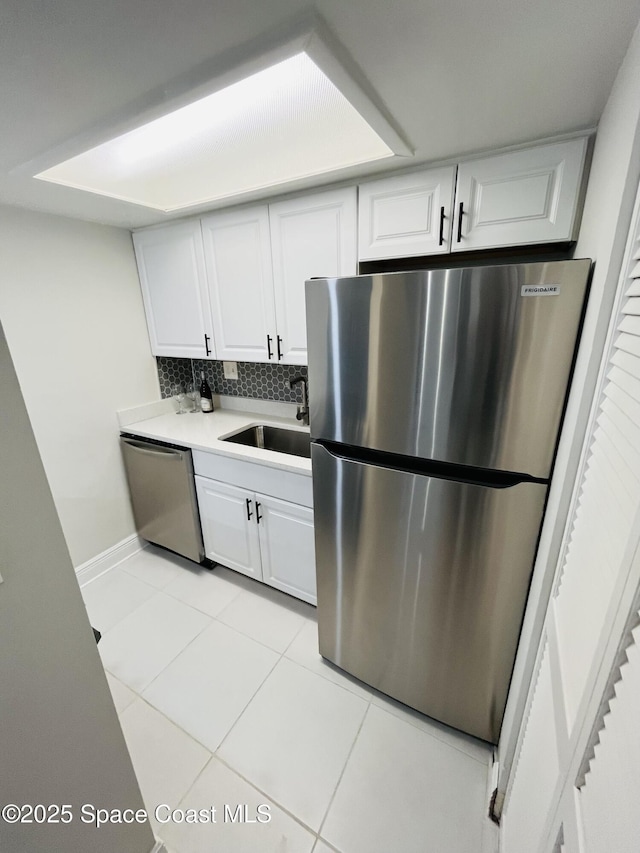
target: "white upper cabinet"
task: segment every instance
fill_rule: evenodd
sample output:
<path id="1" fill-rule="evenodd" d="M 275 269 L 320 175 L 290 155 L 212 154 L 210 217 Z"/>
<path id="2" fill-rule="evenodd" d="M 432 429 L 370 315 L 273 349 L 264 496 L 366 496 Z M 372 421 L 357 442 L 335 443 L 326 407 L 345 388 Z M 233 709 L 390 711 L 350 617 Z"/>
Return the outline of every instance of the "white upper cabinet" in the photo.
<path id="1" fill-rule="evenodd" d="M 585 137 L 461 163 L 458 168 L 454 230 L 451 247 L 453 252 L 498 247 L 574 240 L 574 227 L 587 141 Z"/>
<path id="2" fill-rule="evenodd" d="M 427 170 L 405 175 L 388 177 L 361 185 L 359 189 L 359 214 L 358 239 L 360 260 L 372 260 L 393 257 L 405 257 L 445 253 L 449 251 L 452 223 L 453 198 L 456 170 L 454 166 Z"/>
<path id="3" fill-rule="evenodd" d="M 268 208 L 264 205 L 227 213 L 216 213 L 201 219 L 207 273 L 209 281 L 213 328 L 215 333 L 217 358 L 222 360 L 267 362 L 276 353 L 275 328 L 275 317 Z"/>
<path id="4" fill-rule="evenodd" d="M 360 186 L 358 209 L 359 257 L 362 261 L 399 257 L 421 256 L 482 249 L 575 240 L 578 208 L 587 143 L 586 136 L 569 140 L 469 161 L 450 167 L 425 170 L 373 181 Z"/>
<path id="5" fill-rule="evenodd" d="M 357 268 L 356 229 L 356 187 L 350 187 L 275 203 L 269 206 L 271 234 L 277 333 L 276 348 L 276 360 L 291 364 L 307 364 L 305 300 L 305 282 L 308 278 L 356 275 Z"/>
<path id="6" fill-rule="evenodd" d="M 306 364 L 305 280 L 313 276 L 355 275 L 357 265 L 356 248 L 356 188 L 352 187 L 345 190 L 325 192 L 278 203 L 213 214 L 202 219 L 202 230 L 217 358 L 227 360 Z"/>
<path id="7" fill-rule="evenodd" d="M 133 239 L 152 351 L 153 355 L 195 358 L 215 357 L 200 225 L 199 220 L 133 233 Z"/>
<path id="8" fill-rule="evenodd" d="M 462 162 L 458 164 L 374 180 L 357 187 L 325 191 L 273 203 L 213 213 L 203 218 L 136 232 L 133 236 L 153 355 L 293 364 L 307 364 L 305 282 L 308 278 L 356 275 L 358 258 L 368 262 L 386 258 L 430 256 L 454 252 L 575 240 L 587 143 L 587 136 Z"/>

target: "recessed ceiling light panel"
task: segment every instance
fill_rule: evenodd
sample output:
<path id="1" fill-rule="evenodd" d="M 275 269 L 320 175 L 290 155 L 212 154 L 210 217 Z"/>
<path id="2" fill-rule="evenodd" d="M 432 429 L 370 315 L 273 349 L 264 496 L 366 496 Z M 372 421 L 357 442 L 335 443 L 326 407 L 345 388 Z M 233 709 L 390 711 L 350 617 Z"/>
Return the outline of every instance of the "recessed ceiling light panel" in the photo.
<path id="1" fill-rule="evenodd" d="M 174 212 L 281 185 L 297 180 L 392 156 L 394 152 L 304 50 L 242 80 L 39 173 L 37 178 L 168 212 Z"/>

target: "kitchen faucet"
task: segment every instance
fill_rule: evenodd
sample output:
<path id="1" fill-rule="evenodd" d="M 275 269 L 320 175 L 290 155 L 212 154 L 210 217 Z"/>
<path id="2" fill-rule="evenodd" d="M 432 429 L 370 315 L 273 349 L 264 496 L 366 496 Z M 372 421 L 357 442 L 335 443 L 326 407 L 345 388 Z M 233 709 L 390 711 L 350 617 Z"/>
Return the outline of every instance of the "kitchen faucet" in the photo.
<path id="1" fill-rule="evenodd" d="M 300 375 L 290 379 L 290 388 L 293 389 L 296 384 L 302 383 L 302 404 L 297 406 L 297 411 L 296 418 L 301 421 L 303 425 L 309 425 L 309 419 L 308 390 L 307 380 L 304 376 Z"/>

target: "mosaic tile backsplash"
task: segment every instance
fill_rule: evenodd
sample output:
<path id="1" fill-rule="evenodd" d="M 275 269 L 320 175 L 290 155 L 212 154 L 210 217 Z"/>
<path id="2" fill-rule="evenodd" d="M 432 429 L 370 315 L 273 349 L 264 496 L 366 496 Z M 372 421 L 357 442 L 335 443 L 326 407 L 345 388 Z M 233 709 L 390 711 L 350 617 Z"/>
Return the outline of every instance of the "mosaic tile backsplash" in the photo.
<path id="1" fill-rule="evenodd" d="M 298 375 L 307 376 L 307 367 L 300 365 L 288 365 L 264 363 L 237 362 L 238 380 L 229 380 L 224 378 L 223 361 L 201 360 L 194 360 L 182 358 L 156 357 L 161 393 L 162 398 L 170 397 L 172 385 L 179 383 L 185 386 L 192 382 L 199 386 L 201 370 L 203 371 L 214 394 L 271 400 L 294 403 L 302 403 L 302 392 L 299 385 L 292 390 L 289 386 L 289 380 Z"/>

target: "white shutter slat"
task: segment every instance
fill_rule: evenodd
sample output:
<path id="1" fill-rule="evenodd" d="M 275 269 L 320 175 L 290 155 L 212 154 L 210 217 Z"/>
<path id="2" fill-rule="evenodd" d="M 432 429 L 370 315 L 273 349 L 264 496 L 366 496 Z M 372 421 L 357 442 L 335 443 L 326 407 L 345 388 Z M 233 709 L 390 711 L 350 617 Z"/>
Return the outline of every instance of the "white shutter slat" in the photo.
<path id="1" fill-rule="evenodd" d="M 622 322 L 617 326 L 618 331 L 628 333 L 636 336 L 640 336 L 640 316 L 636 314 L 630 314 L 623 317 Z"/>
<path id="2" fill-rule="evenodd" d="M 640 359 L 628 353 L 621 350 L 616 350 L 611 359 L 611 363 L 618 366 L 626 372 L 640 379 Z"/>
<path id="3" fill-rule="evenodd" d="M 637 483 L 630 471 L 625 459 L 601 427 L 597 427 L 594 436 L 598 442 L 607 458 L 609 464 L 614 474 L 618 479 L 620 483 L 627 493 L 629 499 L 633 500 L 637 491 Z"/>
<path id="4" fill-rule="evenodd" d="M 640 338 L 632 335 L 623 333 L 619 335 L 615 342 L 615 348 L 628 352 L 633 355 L 640 357 Z"/>
<path id="5" fill-rule="evenodd" d="M 593 482 L 596 492 L 602 494 L 606 498 L 606 502 L 612 506 L 617 514 L 624 514 L 626 503 L 622 486 L 614 477 L 612 472 L 604 470 L 601 465 L 593 465 L 586 470 L 584 477 L 584 483 Z M 591 496 L 583 490 L 580 497 L 580 502 L 582 506 L 587 506 Z"/>
<path id="6" fill-rule="evenodd" d="M 606 414 L 602 413 L 598 421 L 599 425 L 617 448 L 626 461 L 630 471 L 640 484 L 640 448 L 636 447 L 629 443 L 626 437 L 619 428 L 617 424 L 609 418 Z"/>
<path id="7" fill-rule="evenodd" d="M 640 315 L 640 297 L 636 296 L 629 296 L 627 300 L 622 309 L 622 315 Z"/>
<path id="8" fill-rule="evenodd" d="M 580 519 L 581 529 L 587 535 L 576 536 L 576 541 L 582 541 L 587 553 L 593 551 L 599 553 L 599 559 L 608 562 L 611 557 L 624 539 L 619 536 L 626 526 L 626 521 L 617 510 L 616 504 L 612 501 L 607 499 L 607 491 L 598 485 L 598 480 L 594 478 L 585 483 L 587 498 L 582 505 L 582 512 L 576 515 L 576 519 Z M 601 525 L 603 529 L 597 540 L 593 537 L 588 535 L 587 531 L 593 530 L 594 525 L 599 529 Z"/>
<path id="9" fill-rule="evenodd" d="M 638 446 L 636 443 L 638 439 L 638 425 L 634 423 L 623 413 L 611 398 L 604 398 L 601 408 L 601 412 L 615 422 L 616 426 L 622 433 L 630 444 L 634 446 Z"/>
<path id="10" fill-rule="evenodd" d="M 635 277 L 631 282 L 625 294 L 627 296 L 640 296 L 640 278 Z M 640 264 L 638 264 L 638 268 L 640 271 Z"/>
<path id="11" fill-rule="evenodd" d="M 618 367 L 614 366 L 608 374 L 609 383 L 616 386 L 625 392 L 636 401 L 640 404 L 640 381 Z"/>
<path id="12" fill-rule="evenodd" d="M 613 400 L 623 413 L 635 424 L 640 425 L 640 404 L 626 393 L 626 391 L 613 383 L 609 383 L 604 390 L 604 395 Z M 637 432 L 640 440 L 640 426 Z"/>

